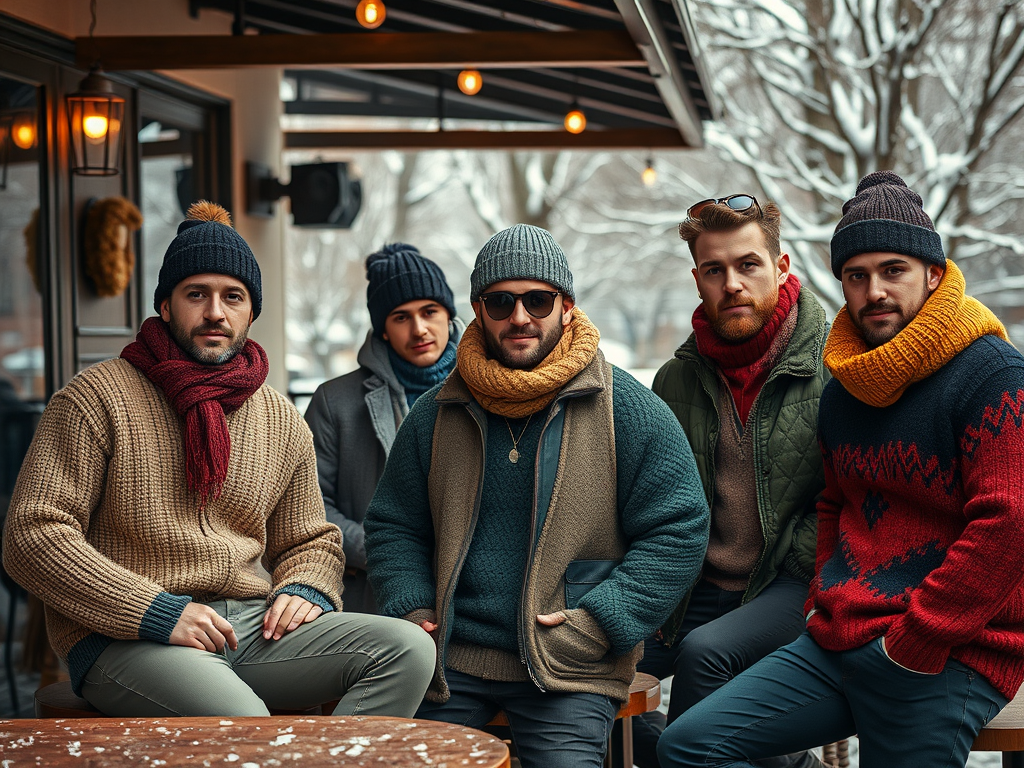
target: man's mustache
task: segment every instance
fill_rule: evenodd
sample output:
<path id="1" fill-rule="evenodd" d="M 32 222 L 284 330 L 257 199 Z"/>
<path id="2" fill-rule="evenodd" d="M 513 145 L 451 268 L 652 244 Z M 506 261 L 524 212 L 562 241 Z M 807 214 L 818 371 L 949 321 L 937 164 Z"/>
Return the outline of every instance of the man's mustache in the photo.
<path id="1" fill-rule="evenodd" d="M 194 337 L 199 335 L 212 334 L 221 334 L 230 339 L 234 337 L 233 332 L 228 328 L 217 325 L 204 325 L 198 327 L 193 330 L 191 335 Z"/>
<path id="2" fill-rule="evenodd" d="M 901 314 L 901 310 L 898 304 L 891 302 L 883 302 L 881 303 L 871 304 L 866 306 L 859 312 L 858 317 L 863 320 L 867 316 L 874 314 L 879 314 L 892 312 L 893 313 Z"/>

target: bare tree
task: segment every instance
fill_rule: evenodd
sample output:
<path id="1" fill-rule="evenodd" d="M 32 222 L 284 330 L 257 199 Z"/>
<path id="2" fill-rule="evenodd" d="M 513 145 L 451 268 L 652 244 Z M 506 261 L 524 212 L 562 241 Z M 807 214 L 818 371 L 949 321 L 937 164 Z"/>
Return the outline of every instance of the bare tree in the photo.
<path id="1" fill-rule="evenodd" d="M 825 268 L 826 249 L 843 201 L 850 197 L 860 176 L 876 169 L 893 169 L 903 174 L 925 199 L 925 206 L 948 243 L 946 252 L 976 276 L 1003 279 L 1002 286 L 1024 287 L 1024 246 L 1014 228 L 1023 193 L 1018 152 L 1024 96 L 1021 69 L 1024 58 L 1024 21 L 1021 0 L 729 0 L 697 6 L 697 19 L 706 39 L 716 95 L 723 107 L 724 121 L 707 125 L 709 144 L 752 171 L 760 187 L 782 207 L 790 242 L 817 292 L 839 304 L 838 286 Z"/>

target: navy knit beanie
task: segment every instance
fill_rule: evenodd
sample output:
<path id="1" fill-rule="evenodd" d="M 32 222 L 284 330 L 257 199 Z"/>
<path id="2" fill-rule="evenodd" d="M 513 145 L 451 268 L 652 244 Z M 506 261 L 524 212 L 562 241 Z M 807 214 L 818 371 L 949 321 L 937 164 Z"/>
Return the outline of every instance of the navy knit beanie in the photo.
<path id="1" fill-rule="evenodd" d="M 895 253 L 919 258 L 926 262 L 944 267 L 946 262 L 940 237 L 927 213 L 923 209 L 923 199 L 908 187 L 901 177 L 890 171 L 879 171 L 864 176 L 858 185 L 855 197 L 843 205 L 843 217 L 838 224 L 831 242 L 831 265 L 834 275 L 841 280 L 842 265 L 851 257 L 864 253 L 882 252 Z"/>
<path id="2" fill-rule="evenodd" d="M 536 280 L 550 284 L 574 301 L 573 278 L 564 252 L 547 230 L 531 225 L 517 224 L 497 233 L 488 240 L 478 254 L 471 277 L 471 301 L 475 302 L 488 287 L 498 282 L 521 279 Z"/>
<path id="3" fill-rule="evenodd" d="M 260 315 L 262 303 L 262 286 L 260 269 L 248 244 L 232 227 L 230 216 L 224 208 L 207 201 L 198 201 L 190 207 L 186 218 L 178 227 L 177 234 L 168 247 L 160 270 L 158 284 L 154 297 L 154 307 L 159 315 L 163 300 L 170 297 L 175 287 L 183 280 L 194 275 L 208 273 L 228 275 L 237 278 L 248 288 L 252 303 L 253 320 Z"/>
<path id="4" fill-rule="evenodd" d="M 402 243 L 391 243 L 366 258 L 367 292 L 367 304 L 374 332 L 379 335 L 383 334 L 387 316 L 396 307 L 413 300 L 434 300 L 446 308 L 451 319 L 456 316 L 453 294 L 440 267 L 435 263 L 422 255 L 416 247 Z"/>

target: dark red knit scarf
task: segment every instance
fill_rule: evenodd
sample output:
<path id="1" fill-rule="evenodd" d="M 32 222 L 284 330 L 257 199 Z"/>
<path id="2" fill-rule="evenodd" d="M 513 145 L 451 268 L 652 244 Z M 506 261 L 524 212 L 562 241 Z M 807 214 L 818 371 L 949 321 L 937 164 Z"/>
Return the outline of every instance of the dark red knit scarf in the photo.
<path id="1" fill-rule="evenodd" d="M 240 407 L 265 381 L 269 368 L 267 356 L 262 347 L 250 339 L 236 356 L 226 363 L 218 365 L 200 364 L 180 348 L 171 335 L 167 324 L 158 317 L 149 317 L 143 324 L 135 340 L 122 350 L 121 356 L 137 368 L 162 390 L 178 414 L 184 418 L 184 446 L 188 487 L 199 493 L 201 506 L 205 506 L 208 500 L 218 498 L 227 475 L 230 452 L 230 439 L 225 416 Z"/>
<path id="2" fill-rule="evenodd" d="M 692 322 L 698 351 L 715 362 L 728 382 L 742 423 L 746 423 L 750 409 L 774 362 L 765 359 L 780 329 L 798 300 L 801 284 L 797 276 L 791 273 L 779 289 L 779 297 L 774 313 L 762 329 L 753 337 L 743 342 L 733 343 L 723 340 L 714 330 L 702 304 L 698 306 L 693 315 Z"/>

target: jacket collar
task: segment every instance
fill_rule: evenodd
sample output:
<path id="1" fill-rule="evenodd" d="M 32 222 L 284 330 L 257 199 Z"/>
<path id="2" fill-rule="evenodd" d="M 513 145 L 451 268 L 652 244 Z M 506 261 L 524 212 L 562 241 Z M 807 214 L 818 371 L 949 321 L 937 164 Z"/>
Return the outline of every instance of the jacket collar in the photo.
<path id="1" fill-rule="evenodd" d="M 611 386 L 610 369 L 605 363 L 603 354 L 599 348 L 592 361 L 563 387 L 555 398 L 555 402 L 565 398 L 593 394 Z M 435 397 L 436 402 L 444 404 L 459 404 L 468 405 L 474 401 L 467 385 L 456 367 L 451 373 Z"/>
<path id="2" fill-rule="evenodd" d="M 816 375 L 822 363 L 823 352 L 827 331 L 827 325 L 825 311 L 813 294 L 805 287 L 801 287 L 797 307 L 798 314 L 796 327 L 780 361 L 773 368 L 773 375 L 784 374 L 810 377 Z M 714 368 L 715 363 L 698 352 L 695 335 L 691 335 L 675 352 L 675 357 L 681 360 L 689 360 L 699 362 Z"/>

